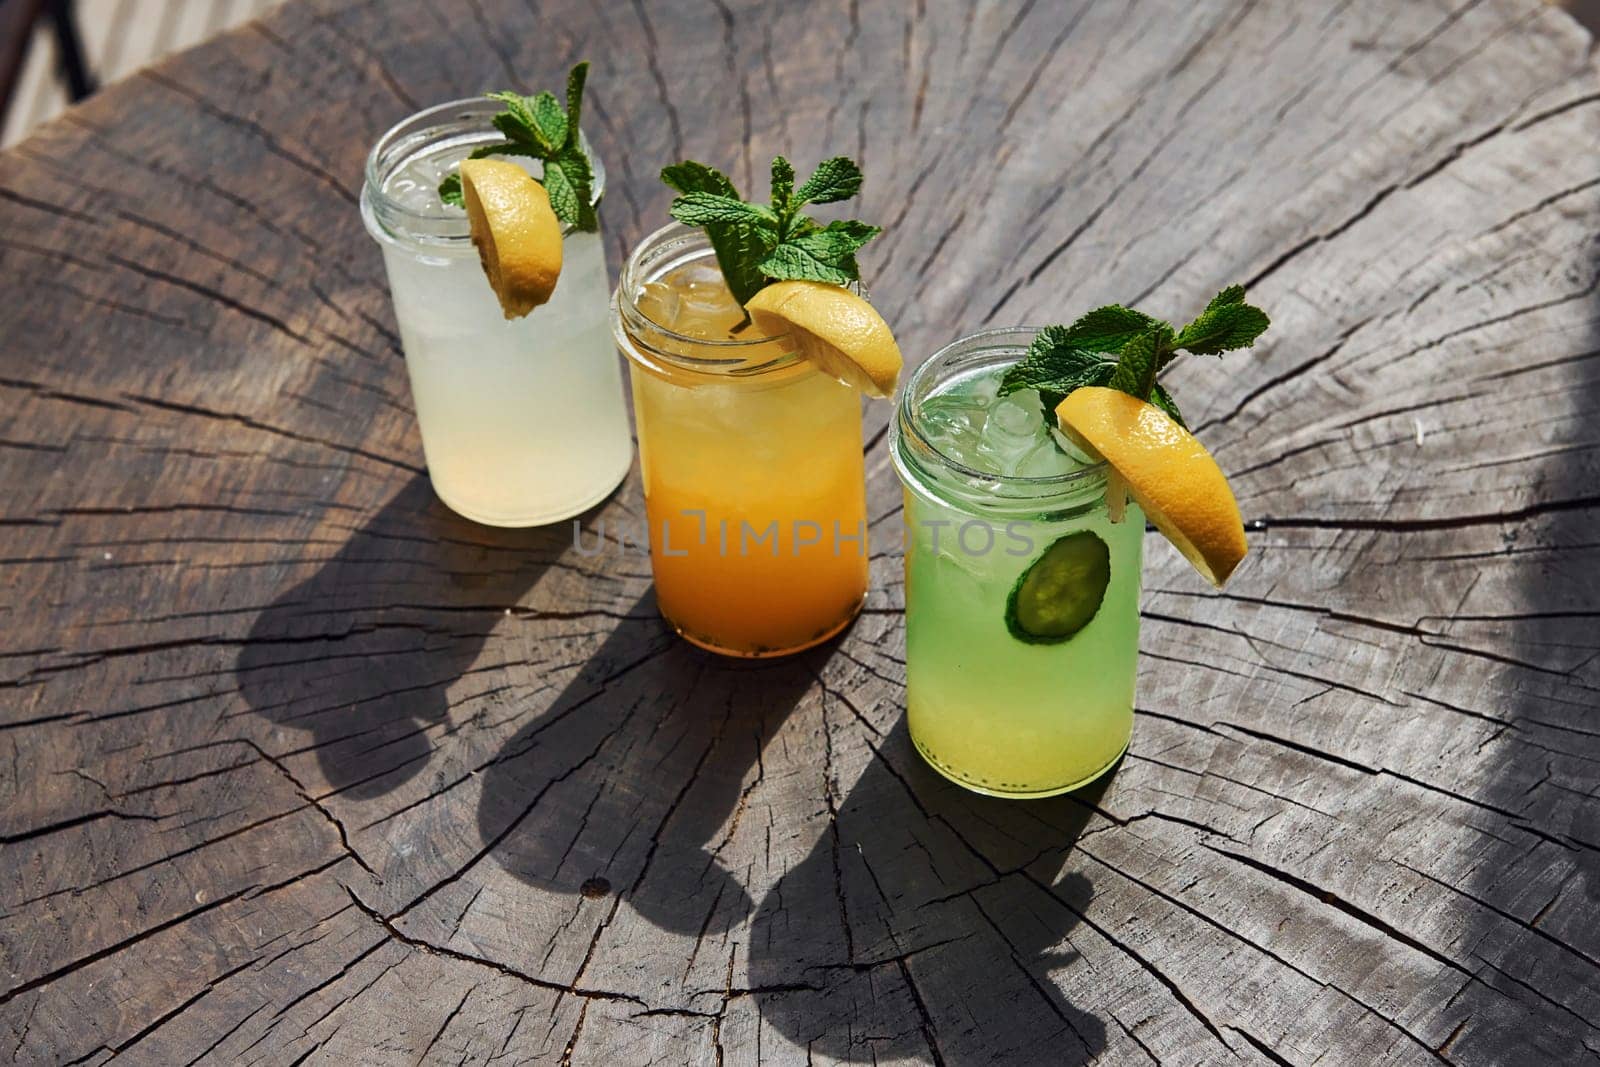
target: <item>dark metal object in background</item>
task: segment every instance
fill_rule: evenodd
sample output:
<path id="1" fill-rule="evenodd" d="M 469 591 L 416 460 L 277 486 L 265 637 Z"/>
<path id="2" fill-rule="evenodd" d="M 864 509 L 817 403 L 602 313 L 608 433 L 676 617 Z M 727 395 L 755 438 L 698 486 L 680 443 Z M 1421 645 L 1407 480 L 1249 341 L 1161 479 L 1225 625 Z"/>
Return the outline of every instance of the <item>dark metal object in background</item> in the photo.
<path id="1" fill-rule="evenodd" d="M 10 104 L 30 43 L 34 26 L 41 17 L 49 17 L 57 43 L 61 76 L 73 100 L 82 100 L 96 89 L 95 79 L 88 67 L 71 0 L 0 0 L 0 119 L 4 118 Z"/>
<path id="2" fill-rule="evenodd" d="M 50 0 L 48 5 L 50 18 L 57 43 L 61 74 L 74 101 L 82 100 L 96 89 L 95 80 L 87 65 L 72 0 Z"/>
<path id="3" fill-rule="evenodd" d="M 1600 33 L 1600 0 L 1566 0 L 1562 5 L 1580 22 L 1593 33 Z"/>

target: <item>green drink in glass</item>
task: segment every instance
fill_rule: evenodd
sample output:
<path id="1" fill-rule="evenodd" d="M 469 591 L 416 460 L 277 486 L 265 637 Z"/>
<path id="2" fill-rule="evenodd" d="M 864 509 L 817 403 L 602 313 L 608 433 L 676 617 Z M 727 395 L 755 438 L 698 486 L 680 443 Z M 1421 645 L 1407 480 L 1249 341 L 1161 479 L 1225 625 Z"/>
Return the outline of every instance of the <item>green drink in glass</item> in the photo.
<path id="1" fill-rule="evenodd" d="M 1115 765 L 1131 738 L 1137 663 L 1141 556 L 1146 517 L 1217 588 L 1225 583 L 1249 550 L 1237 502 L 1214 458 L 1193 435 L 1157 375 L 1181 353 L 1213 357 L 1251 347 L 1270 324 L 1265 312 L 1246 303 L 1244 286 L 1223 288 L 1183 329 L 1121 304 L 1098 307 L 1068 325 L 997 330 L 966 337 L 935 354 L 906 384 L 891 429 L 891 451 L 905 487 L 908 724 L 912 740 L 935 769 L 967 788 L 1002 797 L 1044 797 L 1083 786 Z"/>
<path id="2" fill-rule="evenodd" d="M 1048 427 L 1034 390 L 998 397 L 1002 374 L 1025 355 L 1036 330 L 1019 328 L 985 332 L 954 342 L 920 367 L 905 387 L 891 431 L 891 451 L 905 487 L 908 723 L 912 740 L 929 763 L 954 782 L 986 794 L 1021 798 L 1049 796 L 1079 787 L 1107 771 L 1128 747 L 1132 729 L 1138 643 L 1143 517 L 1135 503 L 1113 524 L 1107 511 L 1107 472 Z"/>

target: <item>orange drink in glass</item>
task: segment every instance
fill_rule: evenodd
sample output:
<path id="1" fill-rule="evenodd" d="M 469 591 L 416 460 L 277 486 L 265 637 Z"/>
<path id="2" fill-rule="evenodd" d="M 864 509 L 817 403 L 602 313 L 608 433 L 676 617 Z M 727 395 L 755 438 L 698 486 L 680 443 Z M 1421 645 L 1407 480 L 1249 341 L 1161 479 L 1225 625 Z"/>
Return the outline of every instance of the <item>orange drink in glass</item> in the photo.
<path id="1" fill-rule="evenodd" d="M 806 363 L 786 336 L 760 336 L 726 286 L 705 233 L 674 222 L 642 241 L 624 266 L 614 302 L 614 335 L 630 366 L 652 562 L 659 610 L 684 638 L 713 652 L 750 657 L 783 655 L 823 642 L 847 626 L 864 603 L 868 565 L 860 393 Z"/>

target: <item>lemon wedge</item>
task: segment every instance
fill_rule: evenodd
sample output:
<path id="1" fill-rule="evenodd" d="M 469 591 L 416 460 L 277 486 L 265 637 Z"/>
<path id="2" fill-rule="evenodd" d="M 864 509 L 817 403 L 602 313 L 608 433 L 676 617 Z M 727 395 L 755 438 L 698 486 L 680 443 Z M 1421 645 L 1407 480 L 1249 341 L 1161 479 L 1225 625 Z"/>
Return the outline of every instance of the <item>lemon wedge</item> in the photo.
<path id="1" fill-rule="evenodd" d="M 867 300 L 840 286 L 810 281 L 779 281 L 762 288 L 745 306 L 757 328 L 769 336 L 787 334 L 795 341 L 802 357 L 835 379 L 880 399 L 893 393 L 904 360 L 887 324 Z"/>
<path id="2" fill-rule="evenodd" d="M 1107 498 L 1116 497 L 1123 485 L 1154 525 L 1212 584 L 1221 587 L 1248 551 L 1239 508 L 1222 470 L 1198 440 L 1155 406 L 1117 389 L 1085 386 L 1072 392 L 1055 409 L 1061 431 L 1088 454 L 1105 460 L 1114 474 Z"/>
<path id="3" fill-rule="evenodd" d="M 463 197 L 469 221 L 472 242 L 478 250 L 483 269 L 507 319 L 520 318 L 551 299 L 562 267 L 562 226 L 551 207 L 545 189 L 517 164 L 496 159 L 464 160 L 460 166 Z"/>

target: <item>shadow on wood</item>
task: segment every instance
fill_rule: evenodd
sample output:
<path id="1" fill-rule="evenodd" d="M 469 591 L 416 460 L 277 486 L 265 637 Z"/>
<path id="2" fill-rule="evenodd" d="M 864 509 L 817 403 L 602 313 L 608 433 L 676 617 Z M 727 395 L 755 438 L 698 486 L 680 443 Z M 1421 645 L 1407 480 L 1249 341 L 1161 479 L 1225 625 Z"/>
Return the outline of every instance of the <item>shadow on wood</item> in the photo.
<path id="1" fill-rule="evenodd" d="M 361 799 L 382 795 L 423 770 L 433 750 L 430 734 L 448 728 L 449 690 L 473 666 L 494 627 L 539 580 L 548 565 L 568 544 L 566 527 L 502 530 L 475 525 L 453 514 L 435 498 L 426 477 L 415 477 L 312 576 L 290 589 L 261 614 L 235 667 L 241 690 L 254 711 L 278 726 L 309 731 L 330 791 Z"/>
<path id="2" fill-rule="evenodd" d="M 748 918 L 753 904 L 744 884 L 719 859 L 738 827 L 743 801 L 762 778 L 761 753 L 814 682 L 816 669 L 827 657 L 827 648 L 776 661 L 740 661 L 716 657 L 690 646 L 669 632 L 655 613 L 653 593 L 643 597 L 546 713 L 517 732 L 486 772 L 479 812 L 480 833 L 499 863 L 516 878 L 546 891 L 595 897 L 616 891 L 636 913 L 661 929 L 702 937 L 724 932 Z M 586 720 L 574 729 L 568 718 L 576 713 Z M 752 766 L 758 770 L 753 783 L 745 784 Z"/>
<path id="3" fill-rule="evenodd" d="M 1467 1019 L 1449 1047 L 1452 1059 L 1499 1064 L 1591 1062 L 1595 1056 L 1591 1022 L 1565 1004 L 1539 994 L 1536 985 L 1566 989 L 1563 999 L 1583 997 L 1600 945 L 1600 804 L 1595 787 L 1600 775 L 1600 641 L 1594 609 L 1600 602 L 1600 565 L 1593 508 L 1600 471 L 1590 432 L 1544 442 L 1556 457 L 1546 467 L 1543 497 L 1580 503 L 1546 517 L 1532 544 L 1506 536 L 1502 552 L 1520 554 L 1518 602 L 1506 605 L 1506 617 L 1486 623 L 1511 631 L 1501 644 L 1516 650 L 1494 689 L 1515 695 L 1505 710 L 1514 743 L 1496 747 L 1504 754 L 1487 799 L 1511 815 L 1519 837 L 1484 849 L 1471 883 L 1457 888 L 1478 902 L 1468 940 L 1472 953 L 1486 964 L 1479 979 L 1513 997 L 1535 993 L 1542 1020 L 1509 1008 L 1492 1017 Z M 1600 364 L 1592 358 L 1600 348 L 1600 301 L 1591 300 L 1591 332 L 1578 357 L 1568 360 L 1571 412 L 1600 409 Z M 1570 404 L 1563 399 L 1549 410 L 1554 419 Z"/>
<path id="4" fill-rule="evenodd" d="M 1087 877 L 1059 874 L 1110 776 L 1075 794 L 1036 802 L 1005 801 L 971 794 L 932 773 L 912 750 L 902 721 L 875 743 L 849 793 L 838 800 L 836 770 L 847 762 L 825 709 L 832 695 L 818 683 L 832 645 L 777 661 L 746 662 L 711 656 L 674 637 L 660 621 L 649 593 L 634 605 L 548 709 L 509 740 L 486 770 L 477 819 L 484 846 L 502 867 L 527 885 L 571 898 L 608 896 L 657 928 L 695 941 L 680 950 L 691 963 L 711 939 L 725 937 L 748 962 L 748 989 L 730 970 L 728 997 L 751 996 L 764 1021 L 799 1047 L 849 1062 L 927 1056 L 934 1045 L 945 1064 L 1087 1063 L 1106 1048 L 1104 1024 L 1073 1005 L 1048 976 L 1078 957 L 1066 940 L 1093 895 Z M 768 771 L 782 764 L 796 775 L 792 752 L 776 757 L 774 747 L 820 749 L 831 812 L 773 823 L 774 808 L 747 813 L 752 794 L 787 791 Z M 798 865 L 784 862 L 795 840 L 823 828 Z M 757 909 L 751 889 L 773 885 Z"/>
<path id="5" fill-rule="evenodd" d="M 969 793 L 932 772 L 915 754 L 902 717 L 890 733 L 874 743 L 875 756 L 837 808 L 832 824 L 804 861 L 783 875 L 760 906 L 750 936 L 750 981 L 764 1020 L 809 1053 L 858 1062 L 904 1060 L 954 1065 L 1035 1064 L 1077 1065 L 1094 1060 L 1106 1047 L 1104 1024 L 1072 1004 L 1048 974 L 1079 958 L 1067 939 L 1094 892 L 1080 872 L 1058 877 L 1111 774 L 1073 794 L 1039 801 L 1002 800 Z"/>

